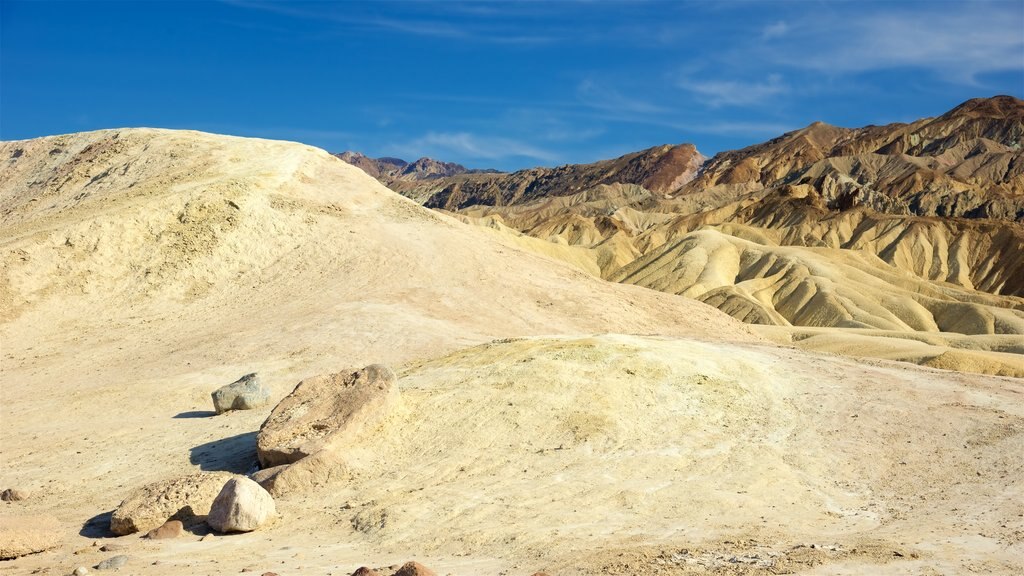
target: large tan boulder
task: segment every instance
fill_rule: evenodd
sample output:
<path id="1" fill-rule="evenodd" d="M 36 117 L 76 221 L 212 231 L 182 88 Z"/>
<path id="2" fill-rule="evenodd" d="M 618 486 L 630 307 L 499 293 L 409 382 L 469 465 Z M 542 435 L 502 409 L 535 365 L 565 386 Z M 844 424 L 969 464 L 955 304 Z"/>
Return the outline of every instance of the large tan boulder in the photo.
<path id="1" fill-rule="evenodd" d="M 334 480 L 344 477 L 348 469 L 340 455 L 330 450 L 323 450 L 315 454 L 302 459 L 294 463 L 263 469 L 252 474 L 250 478 L 259 484 L 274 497 L 279 497 L 289 493 L 302 493 L 328 484 Z"/>
<path id="2" fill-rule="evenodd" d="M 274 501 L 270 494 L 255 481 L 242 477 L 237 477 L 227 481 L 214 501 L 206 522 L 218 532 L 247 532 L 255 530 L 277 515 Z"/>
<path id="3" fill-rule="evenodd" d="M 0 560 L 7 560 L 52 549 L 59 545 L 63 536 L 60 524 L 56 519 L 48 516 L 8 516 L 0 518 Z"/>
<path id="4" fill-rule="evenodd" d="M 205 517 L 224 484 L 235 476 L 226 472 L 201 472 L 177 478 L 155 482 L 137 490 L 121 503 L 113 513 L 111 519 L 111 531 L 119 535 L 150 531 L 161 526 L 168 520 L 180 520 L 186 523 L 193 519 Z"/>
<path id="5" fill-rule="evenodd" d="M 326 449 L 336 452 L 353 439 L 363 430 L 379 423 L 398 400 L 396 377 L 392 370 L 382 365 L 372 365 L 354 372 L 342 372 L 310 378 L 299 383 L 294 390 L 277 405 L 262 426 L 257 439 L 257 449 L 260 462 L 264 468 L 293 463 Z"/>

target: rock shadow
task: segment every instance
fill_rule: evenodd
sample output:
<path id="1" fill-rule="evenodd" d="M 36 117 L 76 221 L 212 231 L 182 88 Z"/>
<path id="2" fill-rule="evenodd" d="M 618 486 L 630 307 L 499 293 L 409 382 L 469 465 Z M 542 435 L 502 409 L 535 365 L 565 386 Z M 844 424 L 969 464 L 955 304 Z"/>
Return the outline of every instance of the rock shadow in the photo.
<path id="1" fill-rule="evenodd" d="M 109 538 L 117 537 L 117 535 L 111 531 L 110 524 L 113 511 L 109 511 L 96 515 L 85 522 L 79 532 L 79 535 L 90 539 Z"/>
<path id="2" fill-rule="evenodd" d="M 198 445 L 190 449 L 190 462 L 198 466 L 202 471 L 225 471 L 240 474 L 248 474 L 259 469 L 256 446 L 257 431 L 245 433 Z"/>
<path id="3" fill-rule="evenodd" d="M 214 411 L 185 411 L 187 412 L 182 412 L 172 417 L 172 418 L 177 419 L 203 418 L 216 416 L 218 414 Z"/>

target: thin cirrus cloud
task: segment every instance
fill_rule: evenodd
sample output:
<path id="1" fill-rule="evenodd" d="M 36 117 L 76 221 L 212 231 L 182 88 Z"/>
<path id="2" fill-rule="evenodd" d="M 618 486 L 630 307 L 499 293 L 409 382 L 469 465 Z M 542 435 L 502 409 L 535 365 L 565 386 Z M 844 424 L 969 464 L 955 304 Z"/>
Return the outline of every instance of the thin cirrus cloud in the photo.
<path id="1" fill-rule="evenodd" d="M 615 89 L 588 79 L 581 82 L 577 87 L 577 97 L 580 103 L 591 108 L 614 112 L 633 114 L 658 114 L 666 112 L 666 108 L 639 98 L 628 96 Z"/>
<path id="2" fill-rule="evenodd" d="M 721 79 L 701 80 L 696 80 L 685 78 L 678 82 L 679 87 L 690 92 L 700 101 L 712 107 L 731 106 L 746 106 L 760 104 L 773 97 L 789 93 L 790 89 L 779 74 L 772 74 L 763 80 L 753 81 L 725 80 Z"/>
<path id="3" fill-rule="evenodd" d="M 430 132 L 425 135 L 406 143 L 387 146 L 389 153 L 402 157 L 411 158 L 426 156 L 436 158 L 450 158 L 454 157 L 478 160 L 498 161 L 513 158 L 526 158 L 543 162 L 554 162 L 558 160 L 558 155 L 552 152 L 512 138 L 479 135 L 466 132 Z"/>
<path id="4" fill-rule="evenodd" d="M 784 21 L 779 21 L 768 25 L 763 28 L 761 37 L 764 39 L 769 39 L 783 37 L 789 32 L 789 25 Z"/>
<path id="5" fill-rule="evenodd" d="M 968 2 L 943 4 L 928 11 L 889 7 L 883 4 L 868 4 L 873 10 L 851 13 L 821 15 L 788 25 L 784 35 L 764 34 L 775 42 L 767 42 L 760 53 L 763 58 L 776 64 L 833 74 L 856 73 L 903 68 L 927 69 L 949 82 L 971 85 L 979 84 L 979 75 L 991 72 L 1024 70 L 1024 5 L 1018 2 Z"/>
<path id="6" fill-rule="evenodd" d="M 477 22 L 457 24 L 429 11 L 431 4 L 411 4 L 407 7 L 424 9 L 417 11 L 408 11 L 400 17 L 385 16 L 363 10 L 351 10 L 344 4 L 322 3 L 305 6 L 294 3 L 245 0 L 220 0 L 224 3 L 240 9 L 262 11 L 292 18 L 330 23 L 348 28 L 387 32 L 447 40 L 456 40 L 482 42 L 498 44 L 519 44 L 524 45 L 547 44 L 558 39 L 550 35 L 523 33 L 511 26 L 505 24 L 499 13 L 485 12 L 478 13 L 483 17 Z"/>

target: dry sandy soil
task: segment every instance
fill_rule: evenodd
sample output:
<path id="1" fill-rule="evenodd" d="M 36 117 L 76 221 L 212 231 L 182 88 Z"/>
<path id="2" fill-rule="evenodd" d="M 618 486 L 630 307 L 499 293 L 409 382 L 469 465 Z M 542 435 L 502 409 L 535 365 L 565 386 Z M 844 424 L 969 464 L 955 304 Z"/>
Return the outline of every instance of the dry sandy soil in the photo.
<path id="1" fill-rule="evenodd" d="M 65 574 L 109 556 L 90 545 L 96 540 L 126 544 L 131 559 L 122 574 L 235 574 L 246 568 L 288 574 L 349 574 L 359 565 L 386 566 L 414 558 L 446 574 L 776 574 L 1019 574 L 1024 570 L 1024 384 L 1021 379 L 950 372 L 883 360 L 863 361 L 779 345 L 712 307 L 680 296 L 600 280 L 488 231 L 421 208 L 323 151 L 296 144 L 157 130 L 120 130 L 0 144 L 0 486 L 28 489 L 31 499 L 0 506 L 0 515 L 51 514 L 67 533 L 58 549 L 0 563 L 0 574 Z M 210 392 L 248 372 L 259 371 L 279 401 L 302 377 L 385 362 L 399 372 L 400 408 L 349 449 L 347 477 L 322 490 L 278 498 L 279 519 L 257 532 L 199 541 L 198 534 L 167 541 L 112 536 L 105 531 L 105 516 L 138 485 L 202 469 L 250 472 L 255 464 L 255 433 L 272 407 L 213 416 Z"/>

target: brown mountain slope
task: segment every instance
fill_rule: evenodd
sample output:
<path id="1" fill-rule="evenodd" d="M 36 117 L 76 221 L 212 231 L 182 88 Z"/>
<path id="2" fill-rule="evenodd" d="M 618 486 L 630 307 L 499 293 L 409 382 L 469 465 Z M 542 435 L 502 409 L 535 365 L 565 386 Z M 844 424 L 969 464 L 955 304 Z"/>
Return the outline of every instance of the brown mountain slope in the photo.
<path id="1" fill-rule="evenodd" d="M 344 161 L 360 168 L 365 172 L 387 186 L 392 187 L 406 183 L 428 180 L 469 173 L 489 173 L 495 171 L 489 170 L 473 170 L 456 163 L 439 161 L 431 158 L 423 157 L 411 163 L 400 159 L 391 157 L 371 158 L 357 152 L 348 151 L 333 155 Z"/>
<path id="2" fill-rule="evenodd" d="M 636 184 L 659 193 L 676 189 L 693 177 L 704 159 L 692 144 L 658 146 L 614 159 L 579 165 L 566 165 L 555 168 L 536 168 L 509 173 L 465 173 L 449 177 L 417 182 L 391 182 L 385 177 L 380 180 L 400 193 L 432 208 L 459 209 L 474 205 L 488 205 L 505 206 L 542 198 L 565 196 L 603 184 L 617 183 Z"/>
<path id="3" fill-rule="evenodd" d="M 762 144 L 717 155 L 704 165 L 699 175 L 679 192 L 685 194 L 720 186 L 733 186 L 738 193 L 748 190 L 750 186 L 773 187 L 789 184 L 806 184 L 814 188 L 830 208 L 842 210 L 860 204 L 885 213 L 925 216 L 949 216 L 1024 221 L 1024 101 L 1006 95 L 993 98 L 971 100 L 938 117 L 920 120 L 913 123 L 850 129 L 816 123 Z"/>

